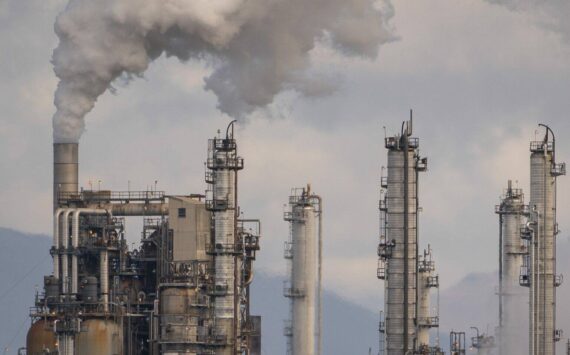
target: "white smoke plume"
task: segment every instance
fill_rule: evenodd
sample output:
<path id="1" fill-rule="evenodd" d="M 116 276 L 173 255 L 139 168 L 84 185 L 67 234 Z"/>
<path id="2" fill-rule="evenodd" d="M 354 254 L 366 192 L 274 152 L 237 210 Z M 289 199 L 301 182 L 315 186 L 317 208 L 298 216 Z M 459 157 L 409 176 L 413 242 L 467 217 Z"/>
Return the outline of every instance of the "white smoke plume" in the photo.
<path id="1" fill-rule="evenodd" d="M 93 109 L 98 97 L 111 87 L 112 82 L 121 76 L 141 76 L 152 61 L 163 55 L 174 56 L 183 61 L 194 60 L 206 61 L 212 69 L 211 75 L 205 78 L 205 89 L 210 90 L 218 97 L 218 109 L 235 118 L 243 118 L 258 108 L 268 106 L 277 94 L 284 90 L 295 90 L 305 96 L 322 96 L 332 91 L 331 85 L 320 81 L 322 76 L 309 74 L 311 50 L 319 43 L 325 43 L 338 52 L 349 56 L 376 57 L 380 45 L 394 39 L 388 20 L 394 15 L 389 0 L 92 0 L 70 0 L 65 10 L 58 16 L 55 27 L 60 42 L 53 55 L 54 71 L 60 80 L 55 94 L 54 137 L 55 142 L 77 142 L 84 129 L 84 116 Z"/>
<path id="2" fill-rule="evenodd" d="M 570 22 L 567 20 L 570 15 L 570 1 L 566 0 L 486 0 L 487 2 L 504 6 L 513 11 L 527 13 L 541 26 L 561 35 L 565 42 L 570 43 Z"/>

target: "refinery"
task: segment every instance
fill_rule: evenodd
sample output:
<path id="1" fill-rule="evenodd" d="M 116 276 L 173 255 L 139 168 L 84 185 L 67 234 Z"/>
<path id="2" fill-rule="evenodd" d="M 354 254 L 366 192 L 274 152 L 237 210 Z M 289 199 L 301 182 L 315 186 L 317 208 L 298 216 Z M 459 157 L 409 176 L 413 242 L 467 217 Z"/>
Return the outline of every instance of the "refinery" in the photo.
<path id="1" fill-rule="evenodd" d="M 220 133 L 208 141 L 205 165 L 206 192 L 174 195 L 153 189 L 145 191 L 87 190 L 79 187 L 79 143 L 54 143 L 53 148 L 53 244 L 49 252 L 53 261 L 53 271 L 44 278 L 43 290 L 37 293 L 26 344 L 19 352 L 31 355 L 135 354 L 262 355 L 262 316 L 251 314 L 251 284 L 255 281 L 254 262 L 262 240 L 260 219 L 243 217 L 238 198 L 238 173 L 247 166 L 239 154 L 233 121 Z M 401 132 L 383 139 L 388 161 L 380 177 L 378 264 L 376 274 L 384 288 L 378 331 L 378 355 L 459 355 L 474 351 L 483 355 L 555 355 L 555 343 L 562 339 L 563 333 L 556 325 L 556 288 L 562 284 L 562 276 L 556 273 L 556 236 L 559 232 L 556 216 L 556 179 L 565 174 L 565 164 L 556 161 L 556 138 L 550 127 L 541 124 L 543 139 L 530 142 L 530 197 L 526 204 L 524 192 L 509 179 L 499 204 L 493 209 L 498 217 L 497 244 L 499 252 L 498 327 L 491 332 L 481 333 L 478 327 L 451 331 L 448 344 L 444 344 L 440 333 L 439 296 L 440 279 L 432 246 L 420 236 L 420 177 L 428 171 L 428 158 L 420 156 L 420 139 L 413 136 L 413 120 L 402 122 Z M 292 189 L 283 216 L 290 233 L 284 244 L 284 255 L 287 265 L 282 295 L 289 301 L 289 312 L 283 316 L 287 355 L 323 355 L 322 269 L 323 265 L 323 199 L 308 186 Z M 126 217 L 137 217 L 143 220 L 140 244 L 130 249 L 125 240 L 124 221 Z M 521 333 L 528 333 L 528 341 L 520 341 Z"/>
<path id="2" fill-rule="evenodd" d="M 570 301 L 562 273 L 570 267 L 570 238 L 562 233 L 569 204 L 565 178 L 570 126 L 562 116 L 568 111 L 570 27 L 566 26 L 570 5 L 562 1 L 491 0 L 411 2 L 404 0 L 30 0 L 0 0 L 0 35 L 5 55 L 0 62 L 0 108 L 18 123 L 0 121 L 1 176 L 0 239 L 0 342 L 5 355 L 570 355 Z"/>

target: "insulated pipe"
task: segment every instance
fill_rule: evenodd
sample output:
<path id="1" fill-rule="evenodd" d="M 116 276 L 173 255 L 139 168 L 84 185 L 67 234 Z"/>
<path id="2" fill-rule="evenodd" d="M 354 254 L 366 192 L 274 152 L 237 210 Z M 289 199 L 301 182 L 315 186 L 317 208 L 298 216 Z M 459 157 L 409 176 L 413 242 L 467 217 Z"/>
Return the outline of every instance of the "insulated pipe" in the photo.
<path id="1" fill-rule="evenodd" d="M 69 292 L 69 274 L 68 276 L 69 270 L 68 258 L 69 246 L 69 216 L 73 213 L 74 209 L 67 209 L 63 214 L 63 221 L 62 226 L 63 230 L 62 237 L 62 244 L 63 252 L 61 260 L 61 268 L 62 294 L 67 295 Z"/>
<path id="2" fill-rule="evenodd" d="M 102 299 L 104 312 L 109 312 L 109 300 L 108 296 L 109 290 L 109 276 L 108 269 L 109 265 L 108 260 L 108 250 L 101 250 L 100 255 L 100 277 L 101 297 Z"/>
<path id="3" fill-rule="evenodd" d="M 102 209 L 106 209 L 115 216 L 159 216 L 168 215 L 169 212 L 167 203 L 126 203 L 122 204 L 106 204 L 101 206 Z"/>
<path id="4" fill-rule="evenodd" d="M 322 355 L 323 339 L 322 331 L 323 327 L 322 314 L 322 261 L 323 251 L 322 228 L 323 210 L 322 201 L 322 197 L 317 195 L 313 195 L 314 198 L 317 199 L 318 203 L 319 216 L 318 217 L 318 253 L 317 260 L 318 264 L 317 275 L 317 300 L 318 304 L 317 311 L 317 355 Z"/>
<path id="5" fill-rule="evenodd" d="M 60 238 L 61 240 L 60 231 L 60 217 L 64 210 L 63 208 L 59 208 L 54 211 L 53 240 L 53 246 L 54 250 L 53 257 L 53 275 L 56 279 L 60 278 L 59 260 L 59 256 Z"/>
<path id="6" fill-rule="evenodd" d="M 74 252 L 72 256 L 71 289 L 71 293 L 75 295 L 78 293 L 78 262 L 77 255 L 75 251 L 79 246 L 79 218 L 82 213 L 87 214 L 108 214 L 107 210 L 97 209 L 85 209 L 76 209 L 73 211 L 72 224 L 72 247 Z"/>

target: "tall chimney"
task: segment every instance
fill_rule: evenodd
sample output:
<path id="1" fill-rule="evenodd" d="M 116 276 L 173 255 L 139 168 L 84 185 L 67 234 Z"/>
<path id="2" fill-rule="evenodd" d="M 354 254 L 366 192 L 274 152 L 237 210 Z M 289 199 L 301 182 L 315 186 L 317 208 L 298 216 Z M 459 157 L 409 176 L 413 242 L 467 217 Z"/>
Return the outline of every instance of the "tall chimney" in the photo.
<path id="1" fill-rule="evenodd" d="M 53 202 L 54 210 L 59 207 L 58 198 L 60 193 L 78 193 L 78 143 L 54 143 L 54 147 L 53 188 Z"/>

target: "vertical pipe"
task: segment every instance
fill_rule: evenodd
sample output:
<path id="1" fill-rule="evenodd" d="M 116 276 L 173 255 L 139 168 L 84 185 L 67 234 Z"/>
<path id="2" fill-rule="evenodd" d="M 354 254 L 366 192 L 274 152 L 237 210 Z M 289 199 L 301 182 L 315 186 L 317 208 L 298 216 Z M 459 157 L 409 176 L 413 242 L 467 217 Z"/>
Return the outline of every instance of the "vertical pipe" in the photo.
<path id="1" fill-rule="evenodd" d="M 56 279 L 60 280 L 60 264 L 59 266 L 60 261 L 59 252 L 61 236 L 60 226 L 61 220 L 61 216 L 64 211 L 65 210 L 59 207 L 54 213 L 53 238 L 53 247 L 54 251 L 53 256 L 53 275 Z"/>
<path id="2" fill-rule="evenodd" d="M 63 253 L 61 257 L 61 270 L 62 292 L 63 295 L 68 295 L 69 291 L 69 264 L 68 260 L 69 248 L 69 216 L 73 213 L 74 209 L 67 209 L 63 214 L 63 221 L 62 226 L 63 230 L 62 237 L 62 241 Z"/>
<path id="3" fill-rule="evenodd" d="M 322 230 L 323 210 L 322 199 L 320 196 L 316 196 L 318 203 L 319 216 L 318 217 L 318 258 L 317 287 L 317 300 L 318 304 L 317 315 L 317 355 L 322 355 L 323 341 L 323 336 L 322 332 L 323 328 L 322 311 L 322 303 L 323 299 L 322 290 L 322 269 L 323 249 Z"/>
<path id="4" fill-rule="evenodd" d="M 108 296 L 109 290 L 109 272 L 108 251 L 105 249 L 100 251 L 100 279 L 101 295 L 103 307 L 105 313 L 109 311 L 109 300 Z"/>
<path id="5" fill-rule="evenodd" d="M 404 333 L 403 331 L 404 354 L 407 354 L 409 346 L 409 306 L 408 308 L 409 300 L 409 220 L 409 199 L 409 157 L 408 152 L 409 148 L 408 133 L 406 128 L 405 135 L 402 136 L 404 142 L 404 172 L 403 176 L 404 182 L 404 230 L 404 289 L 403 287 L 404 295 Z"/>

